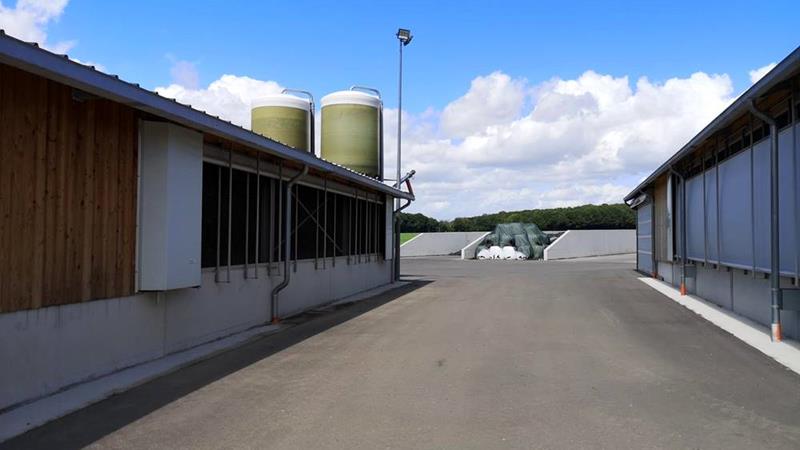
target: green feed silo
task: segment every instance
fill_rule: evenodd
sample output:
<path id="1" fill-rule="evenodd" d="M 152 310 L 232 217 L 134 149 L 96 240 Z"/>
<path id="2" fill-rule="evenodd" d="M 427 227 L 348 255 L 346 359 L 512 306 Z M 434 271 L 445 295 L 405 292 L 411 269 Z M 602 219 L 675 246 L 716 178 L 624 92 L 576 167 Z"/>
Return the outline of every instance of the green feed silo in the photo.
<path id="1" fill-rule="evenodd" d="M 309 152 L 311 148 L 312 104 L 309 100 L 288 94 L 276 94 L 263 97 L 253 101 L 251 112 L 251 127 L 252 131 L 296 149 Z"/>
<path id="2" fill-rule="evenodd" d="M 333 92 L 321 99 L 321 157 L 327 160 L 368 176 L 377 178 L 381 176 L 380 158 L 381 146 L 382 101 L 378 96 L 355 90 Z"/>

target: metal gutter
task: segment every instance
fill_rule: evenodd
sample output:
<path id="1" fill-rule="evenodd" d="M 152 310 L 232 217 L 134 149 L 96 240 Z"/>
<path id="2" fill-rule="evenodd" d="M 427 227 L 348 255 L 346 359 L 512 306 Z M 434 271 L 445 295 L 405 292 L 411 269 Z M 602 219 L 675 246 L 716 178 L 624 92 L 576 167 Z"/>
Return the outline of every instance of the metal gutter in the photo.
<path id="1" fill-rule="evenodd" d="M 747 90 L 676 153 L 659 167 L 624 198 L 625 202 L 629 201 L 634 196 L 661 175 L 666 172 L 680 160 L 691 152 L 694 147 L 699 145 L 730 121 L 736 119 L 738 115 L 749 112 L 749 102 L 765 94 L 780 83 L 789 72 L 800 64 L 800 47 L 798 47 L 784 59 L 772 70 Z"/>
<path id="2" fill-rule="evenodd" d="M 296 150 L 227 121 L 161 96 L 138 85 L 121 80 L 118 76 L 105 74 L 90 66 L 86 66 L 71 60 L 65 55 L 58 55 L 40 48 L 35 44 L 28 43 L 7 35 L 0 29 L 0 62 L 36 74 L 97 96 L 115 101 L 187 127 L 241 144 L 255 150 L 304 165 L 316 170 L 329 173 L 362 186 L 402 199 L 414 200 L 413 194 L 407 193 L 344 167 L 326 161 L 308 153 Z"/>

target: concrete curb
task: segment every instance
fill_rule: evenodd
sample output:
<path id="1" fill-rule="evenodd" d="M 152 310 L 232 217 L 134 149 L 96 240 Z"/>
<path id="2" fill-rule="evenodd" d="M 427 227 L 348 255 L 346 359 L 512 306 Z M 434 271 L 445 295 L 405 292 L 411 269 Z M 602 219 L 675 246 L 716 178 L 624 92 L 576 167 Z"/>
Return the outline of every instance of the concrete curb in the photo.
<path id="1" fill-rule="evenodd" d="M 800 375 L 800 345 L 792 341 L 772 342 L 770 329 L 724 309 L 693 295 L 681 295 L 678 289 L 662 281 L 647 277 L 640 277 L 639 280 L 671 299 L 699 315 L 713 324 L 731 334 L 740 340 L 763 353 L 794 372 Z"/>

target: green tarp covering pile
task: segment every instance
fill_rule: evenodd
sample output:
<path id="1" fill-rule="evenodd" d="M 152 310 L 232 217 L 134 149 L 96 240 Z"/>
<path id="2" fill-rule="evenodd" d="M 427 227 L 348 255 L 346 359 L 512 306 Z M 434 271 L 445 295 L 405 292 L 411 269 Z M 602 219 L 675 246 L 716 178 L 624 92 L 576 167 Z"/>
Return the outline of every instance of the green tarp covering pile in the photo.
<path id="1" fill-rule="evenodd" d="M 510 246 L 514 247 L 516 251 L 521 253 L 528 259 L 542 259 L 544 249 L 550 242 L 550 237 L 539 229 L 537 225 L 530 223 L 508 223 L 506 224 L 499 224 L 495 227 L 494 231 L 486 236 L 476 249 L 475 258 L 481 250 L 488 249 L 493 246 L 505 247 Z"/>

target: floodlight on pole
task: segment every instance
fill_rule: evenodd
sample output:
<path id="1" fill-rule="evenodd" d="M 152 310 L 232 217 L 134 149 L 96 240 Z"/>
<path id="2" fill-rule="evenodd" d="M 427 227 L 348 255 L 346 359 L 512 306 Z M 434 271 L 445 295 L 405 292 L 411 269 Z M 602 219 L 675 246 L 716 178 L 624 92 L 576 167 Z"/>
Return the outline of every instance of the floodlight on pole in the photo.
<path id="1" fill-rule="evenodd" d="M 397 157 L 396 178 L 396 182 L 395 186 L 399 189 L 401 188 L 401 157 L 402 153 L 401 148 L 402 114 L 402 97 L 403 75 L 403 48 L 411 42 L 413 38 L 410 29 L 399 28 L 396 35 L 399 42 L 399 70 L 398 93 Z M 394 276 L 395 280 L 399 280 L 400 274 L 400 252 L 399 248 L 400 244 L 400 228 L 399 217 L 396 213 L 394 216 L 395 233 L 394 238 L 394 261 L 395 271 Z M 397 211 L 401 210 L 401 201 L 398 197 L 395 208 Z"/>
<path id="2" fill-rule="evenodd" d="M 396 185 L 400 189 L 401 167 L 401 139 L 402 117 L 402 96 L 403 74 L 403 47 L 407 46 L 412 41 L 413 37 L 409 29 L 399 28 L 396 34 L 396 36 L 399 42 L 399 74 L 398 97 L 398 118 L 397 141 L 397 152 Z M 399 198 L 397 204 L 399 207 Z"/>
<path id="3" fill-rule="evenodd" d="M 413 37 L 410 30 L 401 28 L 398 31 L 396 35 L 397 37 L 401 42 L 403 46 L 408 45 L 412 41 Z"/>

